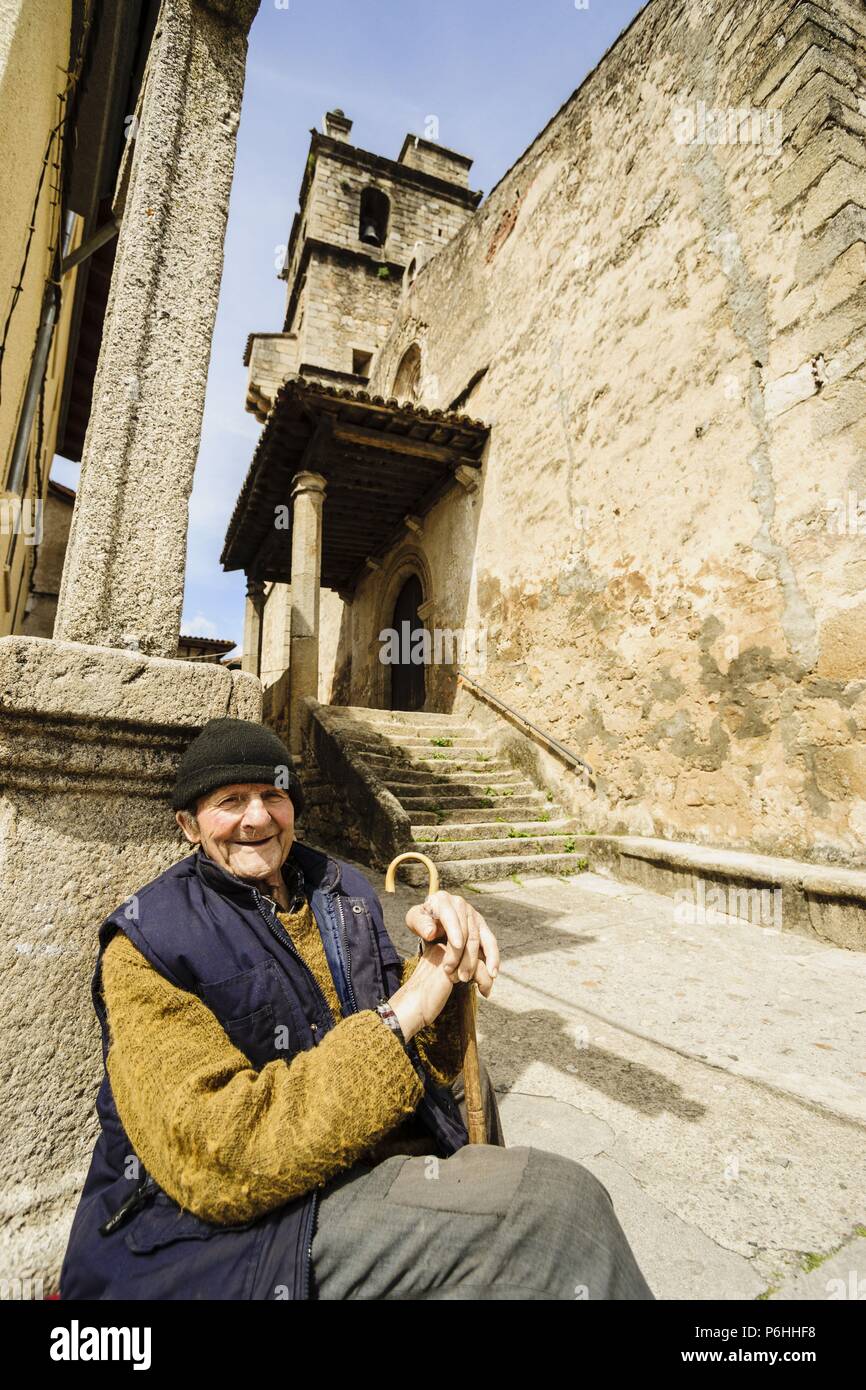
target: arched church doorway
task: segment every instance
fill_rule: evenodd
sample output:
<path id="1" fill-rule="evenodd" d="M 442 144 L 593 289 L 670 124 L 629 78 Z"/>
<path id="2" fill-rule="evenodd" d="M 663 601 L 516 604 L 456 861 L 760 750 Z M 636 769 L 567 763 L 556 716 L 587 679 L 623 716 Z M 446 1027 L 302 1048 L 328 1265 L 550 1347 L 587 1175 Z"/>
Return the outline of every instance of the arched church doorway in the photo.
<path id="1" fill-rule="evenodd" d="M 401 587 L 396 600 L 391 625 L 397 634 L 400 662 L 391 665 L 390 698 L 389 708 L 397 710 L 417 710 L 423 708 L 426 698 L 425 665 L 423 661 L 411 662 L 412 644 L 419 629 L 423 631 L 424 625 L 418 614 L 418 609 L 424 600 L 420 578 L 412 573 Z"/>

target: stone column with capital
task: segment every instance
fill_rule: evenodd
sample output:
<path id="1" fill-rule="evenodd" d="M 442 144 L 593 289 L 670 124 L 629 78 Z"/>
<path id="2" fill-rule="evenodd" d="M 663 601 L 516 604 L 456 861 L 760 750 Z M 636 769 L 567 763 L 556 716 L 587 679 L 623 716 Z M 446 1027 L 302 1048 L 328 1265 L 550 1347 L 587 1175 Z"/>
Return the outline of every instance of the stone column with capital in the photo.
<path id="1" fill-rule="evenodd" d="M 146 85 L 125 200 L 54 638 L 0 638 L 0 949 L 9 967 L 0 973 L 0 1064 L 4 1110 L 0 1127 L 0 1279 L 41 1280 L 45 1294 L 54 1290 L 97 1131 L 94 1104 L 102 1070 L 99 1030 L 90 995 L 99 924 L 121 902 L 134 914 L 137 890 L 189 850 L 174 821 L 168 800 L 178 758 L 204 722 L 213 717 L 261 718 L 261 686 L 253 676 L 221 666 L 176 660 L 184 578 L 188 501 L 199 440 L 244 77 L 247 33 L 259 0 L 163 0 L 149 56 Z"/>
<path id="2" fill-rule="evenodd" d="M 303 746 L 302 699 L 308 695 L 318 700 L 319 646 L 319 612 L 322 542 L 322 516 L 327 481 L 319 474 L 305 471 L 295 475 L 292 491 L 292 536 L 289 723 L 290 753 L 300 761 Z"/>
<path id="3" fill-rule="evenodd" d="M 262 623 L 265 597 L 264 592 L 264 585 L 260 580 L 248 579 L 246 595 L 242 659 L 242 670 L 258 678 L 261 676 Z"/>
<path id="4" fill-rule="evenodd" d="M 54 632 L 55 638 L 175 657 L 183 599 L 189 499 L 199 446 L 212 334 L 216 312 L 243 83 L 247 31 L 259 0 L 164 0 L 155 33 L 118 242 Z"/>

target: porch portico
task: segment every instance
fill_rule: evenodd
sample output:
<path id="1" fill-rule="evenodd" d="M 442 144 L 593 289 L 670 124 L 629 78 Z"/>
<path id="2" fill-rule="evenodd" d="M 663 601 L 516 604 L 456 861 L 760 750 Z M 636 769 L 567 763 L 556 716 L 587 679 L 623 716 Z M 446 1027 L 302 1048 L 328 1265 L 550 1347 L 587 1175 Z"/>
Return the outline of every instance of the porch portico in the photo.
<path id="1" fill-rule="evenodd" d="M 278 391 L 228 527 L 221 560 L 225 570 L 243 569 L 248 579 L 244 669 L 260 675 L 262 587 L 269 582 L 290 586 L 291 600 L 286 609 L 288 676 L 284 689 L 289 711 L 289 744 L 294 757 L 301 753 L 301 711 L 303 696 L 317 697 L 319 669 L 319 591 L 324 586 L 351 604 L 360 580 L 406 538 L 423 533 L 423 518 L 452 488 L 476 488 L 489 426 L 463 415 L 375 397 L 361 391 L 292 378 Z"/>

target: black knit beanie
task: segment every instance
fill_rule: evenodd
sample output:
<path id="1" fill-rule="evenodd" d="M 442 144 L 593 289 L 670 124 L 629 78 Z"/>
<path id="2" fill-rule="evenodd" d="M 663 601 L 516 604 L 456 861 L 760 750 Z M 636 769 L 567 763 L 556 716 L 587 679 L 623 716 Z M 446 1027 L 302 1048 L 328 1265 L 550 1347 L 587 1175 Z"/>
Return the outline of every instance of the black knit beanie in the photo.
<path id="1" fill-rule="evenodd" d="M 217 718 L 209 721 L 183 754 L 178 767 L 171 803 L 174 810 L 184 809 L 193 812 L 198 799 L 218 787 L 234 783 L 270 783 L 286 789 L 293 803 L 296 820 L 302 815 L 304 802 L 301 784 L 293 768 L 290 753 L 278 735 L 264 725 L 233 718 Z"/>

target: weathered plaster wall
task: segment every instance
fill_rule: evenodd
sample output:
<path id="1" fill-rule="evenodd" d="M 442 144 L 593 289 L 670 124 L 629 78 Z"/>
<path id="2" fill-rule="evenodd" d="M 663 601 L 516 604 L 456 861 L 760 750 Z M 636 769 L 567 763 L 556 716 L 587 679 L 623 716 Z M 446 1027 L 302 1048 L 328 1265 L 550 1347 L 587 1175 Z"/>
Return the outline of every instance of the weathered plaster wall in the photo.
<path id="1" fill-rule="evenodd" d="M 0 491 L 5 488 L 40 318 L 45 283 L 53 268 L 53 248 L 61 238 L 60 214 L 53 170 L 49 165 L 37 205 L 35 200 L 49 136 L 62 115 L 63 74 L 69 63 L 71 5 L 65 0 L 0 0 L 0 323 L 4 323 L 12 305 L 15 285 L 22 281 L 5 342 L 0 371 Z M 30 444 L 30 467 L 24 484 L 25 518 L 31 527 L 38 516 L 33 504 L 44 495 L 54 447 L 76 271 L 64 277 L 61 305 L 45 378 L 41 451 L 36 459 L 39 432 L 34 422 Z M 3 572 L 0 588 L 0 636 L 21 629 L 35 549 L 26 529 L 13 530 L 11 511 L 0 519 L 0 550 Z M 26 267 L 21 274 L 32 219 L 34 228 Z M 50 159 L 57 160 L 59 145 L 55 136 Z M 78 245 L 80 223 L 70 247 Z"/>
<path id="2" fill-rule="evenodd" d="M 0 108 L 4 115 L 0 130 L 0 277 L 2 317 L 5 321 L 24 255 L 38 181 L 49 134 L 61 115 L 58 91 L 62 90 L 62 74 L 69 62 L 70 4 L 53 0 L 0 0 Z M 12 440 L 39 319 L 45 278 L 51 269 L 49 245 L 57 230 L 57 216 L 48 185 L 55 180 L 48 178 L 40 201 L 23 290 L 19 297 L 3 362 L 2 395 L 0 399 L 0 439 Z"/>
<path id="3" fill-rule="evenodd" d="M 24 635 L 42 637 L 52 637 L 60 582 L 72 515 L 73 498 L 49 487 L 46 497 L 43 518 L 43 540 L 37 551 L 38 557 L 34 568 L 26 618 L 23 624 Z"/>
<path id="4" fill-rule="evenodd" d="M 860 105 L 866 77 L 866 15 L 850 0 L 713 5 L 707 0 L 653 0 L 451 243 L 421 271 L 376 362 L 370 389 L 387 393 L 407 345 L 422 346 L 422 403 L 444 407 L 483 366 L 489 369 L 462 409 L 494 424 L 480 492 L 455 491 L 428 516 L 419 545 L 437 624 L 487 627 L 487 665 L 480 682 L 589 759 L 598 777 L 597 828 L 680 837 L 858 863 L 866 824 L 865 540 L 866 481 L 866 290 L 866 121 Z M 396 555 L 364 583 L 354 606 L 352 700 L 376 703 L 375 640 Z M 448 673 L 436 672 L 428 708 L 448 708 Z M 756 112 L 743 126 L 729 114 Z"/>

